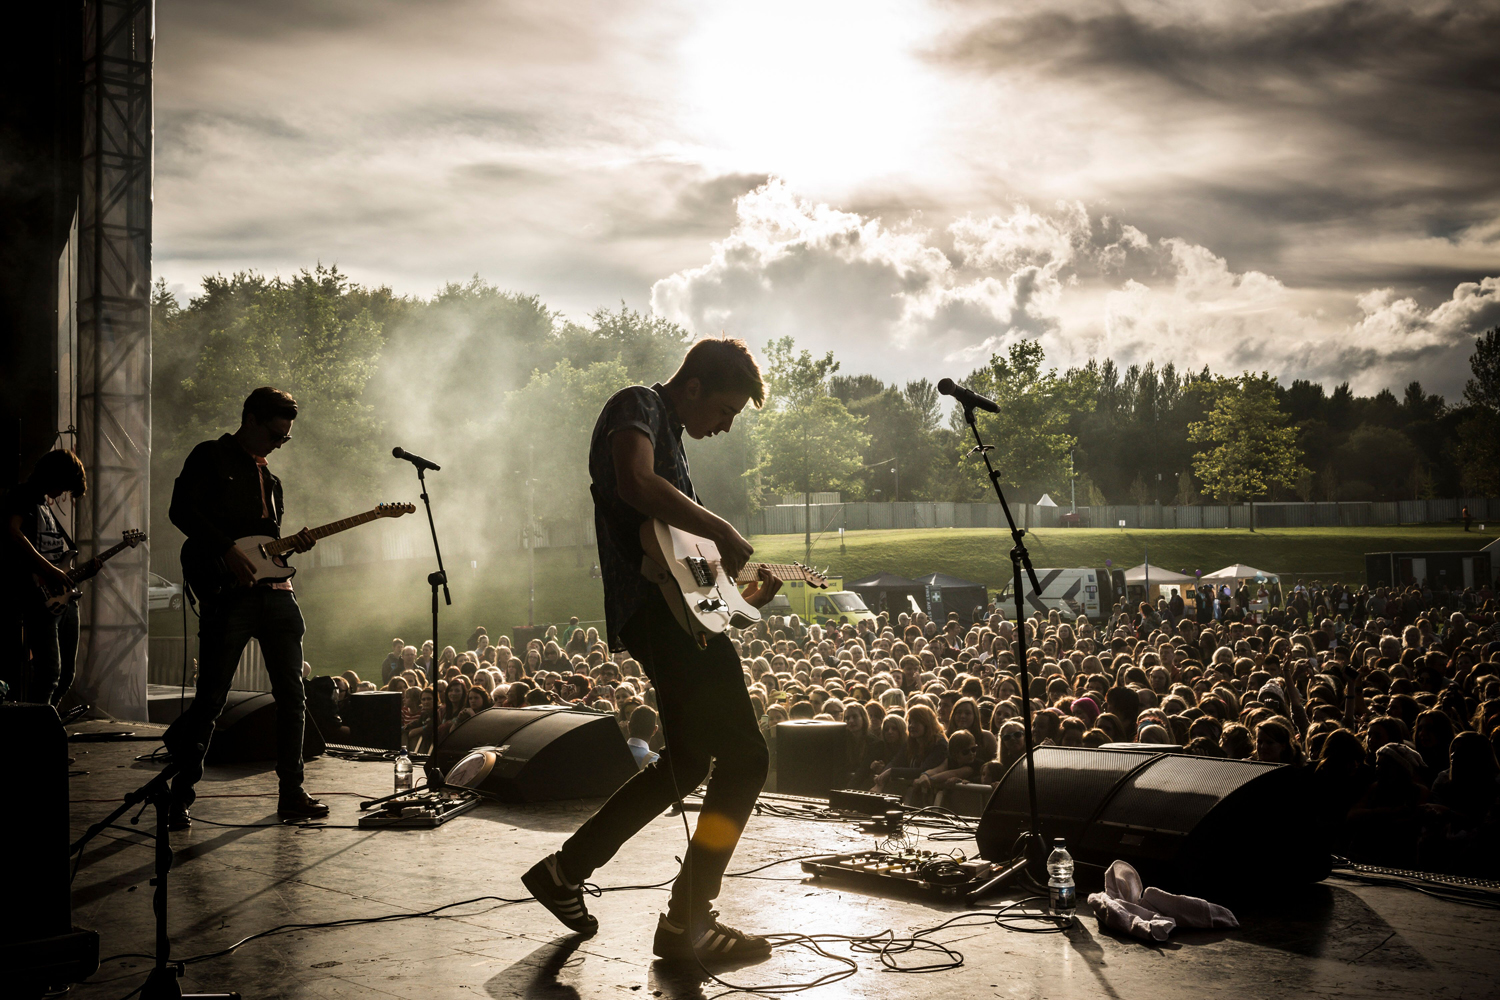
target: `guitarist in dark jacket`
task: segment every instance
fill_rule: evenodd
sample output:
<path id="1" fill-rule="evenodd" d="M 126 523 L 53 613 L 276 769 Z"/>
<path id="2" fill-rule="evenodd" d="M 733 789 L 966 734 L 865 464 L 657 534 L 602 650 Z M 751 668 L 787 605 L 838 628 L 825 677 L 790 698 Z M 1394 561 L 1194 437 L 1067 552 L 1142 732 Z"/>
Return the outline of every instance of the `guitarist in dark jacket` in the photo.
<path id="1" fill-rule="evenodd" d="M 30 678 L 22 678 L 20 698 L 39 704 L 58 704 L 72 683 L 79 637 L 79 619 L 76 605 L 69 602 L 57 616 L 45 608 L 45 594 L 36 581 L 57 592 L 72 586 L 65 571 L 72 544 L 50 505 L 66 492 L 76 499 L 86 494 L 87 480 L 82 463 L 71 450 L 56 450 L 40 457 L 30 477 L 5 498 L 3 540 L 6 605 L 21 621 L 24 632 L 24 647 L 30 658 Z"/>
<path id="2" fill-rule="evenodd" d="M 215 722 L 224 707 L 243 650 L 251 638 L 258 640 L 277 705 L 276 748 L 280 790 L 278 812 L 284 818 L 314 818 L 328 815 L 328 808 L 304 793 L 302 757 L 306 702 L 301 673 L 304 621 L 289 581 L 255 583 L 253 562 L 235 547 L 235 540 L 248 535 L 279 537 L 283 510 L 282 482 L 267 468 L 266 457 L 290 440 L 298 406 L 288 392 L 261 386 L 245 399 L 239 430 L 193 448 L 175 484 L 168 517 L 187 537 L 182 550 L 183 577 L 200 603 L 198 675 L 194 700 L 166 732 L 164 740 L 180 770 L 174 780 L 170 830 L 185 830 L 191 825 L 190 810 Z M 296 552 L 306 552 L 315 543 L 305 528 L 297 536 Z"/>
<path id="3" fill-rule="evenodd" d="M 662 959 L 703 963 L 763 958 L 772 951 L 768 939 L 721 924 L 711 904 L 764 781 L 769 759 L 746 688 L 739 658 L 728 636 L 716 634 L 703 647 L 677 622 L 657 586 L 642 575 L 641 525 L 651 517 L 716 543 L 731 581 L 753 552 L 751 546 L 728 522 L 696 503 L 681 434 L 702 438 L 729 431 L 737 414 L 751 401 L 760 406 L 765 395 L 759 368 L 742 340 L 706 339 L 695 344 L 667 384 L 624 388 L 607 402 L 595 425 L 589 457 L 610 649 L 627 649 L 649 676 L 656 692 L 665 745 L 660 759 L 636 773 L 554 854 L 542 860 L 522 877 L 526 888 L 571 930 L 591 934 L 598 924 L 586 909 L 581 885 L 631 837 L 680 797 L 698 786 L 713 767 L 689 849 L 655 933 L 653 950 Z M 764 606 L 780 587 L 766 572 L 743 596 L 751 606 Z"/>

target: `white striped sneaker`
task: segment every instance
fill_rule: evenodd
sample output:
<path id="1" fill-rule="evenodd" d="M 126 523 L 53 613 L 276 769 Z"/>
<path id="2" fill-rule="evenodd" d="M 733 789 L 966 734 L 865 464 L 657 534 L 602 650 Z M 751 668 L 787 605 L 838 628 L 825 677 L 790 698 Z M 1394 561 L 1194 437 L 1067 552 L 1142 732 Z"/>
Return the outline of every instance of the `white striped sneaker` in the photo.
<path id="1" fill-rule="evenodd" d="M 717 911 L 711 911 L 700 925 L 696 923 L 692 930 L 674 923 L 664 914 L 660 916 L 652 950 L 659 957 L 666 960 L 689 961 L 695 954 L 704 963 L 746 961 L 762 959 L 771 954 L 772 946 L 766 937 L 748 934 L 719 922 Z"/>
<path id="2" fill-rule="evenodd" d="M 587 912 L 582 888 L 568 883 L 561 873 L 557 855 L 553 853 L 535 865 L 522 877 L 523 884 L 533 897 L 557 917 L 568 928 L 579 933 L 592 934 L 598 929 L 598 920 Z"/>

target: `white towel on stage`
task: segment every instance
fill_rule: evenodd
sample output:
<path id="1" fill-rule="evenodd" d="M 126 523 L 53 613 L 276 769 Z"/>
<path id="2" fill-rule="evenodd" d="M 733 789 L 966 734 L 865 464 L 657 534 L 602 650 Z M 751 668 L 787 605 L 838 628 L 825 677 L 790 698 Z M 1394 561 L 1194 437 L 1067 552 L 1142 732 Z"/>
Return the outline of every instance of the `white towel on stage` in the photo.
<path id="1" fill-rule="evenodd" d="M 1104 892 L 1088 895 L 1088 901 L 1101 925 L 1149 941 L 1164 941 L 1178 925 L 1193 928 L 1238 928 L 1238 921 L 1229 909 L 1199 898 L 1172 894 L 1152 887 L 1144 888 L 1140 876 L 1132 866 L 1117 859 L 1106 872 Z"/>

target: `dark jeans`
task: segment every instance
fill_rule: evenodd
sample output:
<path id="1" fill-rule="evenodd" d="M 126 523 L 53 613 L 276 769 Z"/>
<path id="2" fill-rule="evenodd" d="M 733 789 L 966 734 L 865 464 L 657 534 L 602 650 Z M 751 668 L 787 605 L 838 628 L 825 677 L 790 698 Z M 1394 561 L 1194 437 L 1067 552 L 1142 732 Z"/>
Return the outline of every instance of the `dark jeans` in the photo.
<path id="1" fill-rule="evenodd" d="M 669 913 L 677 921 L 704 915 L 720 890 L 722 877 L 765 780 L 769 757 L 750 702 L 738 656 L 727 637 L 715 636 L 703 650 L 675 620 L 658 593 L 622 630 L 622 638 L 655 687 L 665 744 L 660 759 L 632 776 L 561 848 L 561 864 L 568 879 L 579 883 L 608 861 L 628 839 L 704 780 L 713 766 L 689 852 L 672 889 Z"/>
<path id="2" fill-rule="evenodd" d="M 276 770 L 283 795 L 302 789 L 305 698 L 301 669 L 304 621 L 293 593 L 261 586 L 234 590 L 203 600 L 199 631 L 199 658 L 195 697 L 186 711 L 170 726 L 163 739 L 181 769 L 173 782 L 173 797 L 186 806 L 196 798 L 193 787 L 203 776 L 203 760 L 217 720 L 225 705 L 241 655 L 251 637 L 258 641 L 270 680 L 277 711 L 276 736 L 277 759 Z"/>
<path id="3" fill-rule="evenodd" d="M 76 604 L 70 603 L 62 614 L 55 616 L 40 607 L 24 615 L 25 646 L 30 655 L 31 670 L 26 685 L 24 700 L 34 703 L 56 705 L 67 692 L 74 678 L 79 635 L 79 618 Z"/>

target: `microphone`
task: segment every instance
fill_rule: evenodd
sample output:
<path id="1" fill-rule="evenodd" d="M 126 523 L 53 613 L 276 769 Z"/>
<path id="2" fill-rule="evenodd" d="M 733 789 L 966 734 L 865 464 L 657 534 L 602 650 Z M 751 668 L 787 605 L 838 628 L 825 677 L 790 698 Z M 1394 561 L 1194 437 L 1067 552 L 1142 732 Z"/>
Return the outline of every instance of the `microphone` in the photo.
<path id="1" fill-rule="evenodd" d="M 991 400 L 955 383 L 950 378 L 944 378 L 937 383 L 938 392 L 953 398 L 969 410 L 976 408 L 995 413 L 1000 412 L 997 404 Z"/>
<path id="2" fill-rule="evenodd" d="M 399 446 L 392 449 L 392 455 L 399 459 L 403 459 L 410 462 L 420 470 L 440 471 L 440 466 L 417 455 L 407 452 Z"/>

